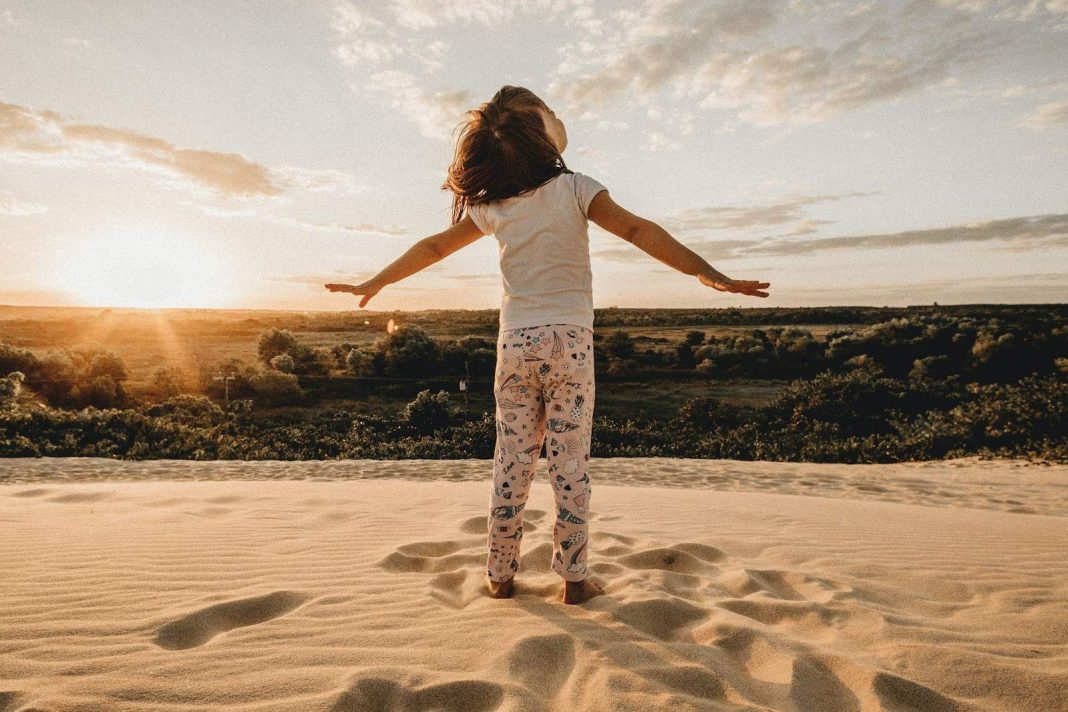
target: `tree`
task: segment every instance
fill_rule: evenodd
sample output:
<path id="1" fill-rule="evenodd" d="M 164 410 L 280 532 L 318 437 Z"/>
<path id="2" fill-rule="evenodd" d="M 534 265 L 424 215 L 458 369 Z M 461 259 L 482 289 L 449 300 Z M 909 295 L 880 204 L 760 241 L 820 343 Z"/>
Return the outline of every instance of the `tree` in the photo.
<path id="1" fill-rule="evenodd" d="M 269 365 L 272 359 L 282 354 L 293 354 L 299 351 L 300 345 L 295 336 L 288 330 L 280 330 L 272 327 L 270 330 L 261 334 L 258 343 L 258 354 L 260 359 L 265 365 Z"/>
<path id="2" fill-rule="evenodd" d="M 368 373 L 371 366 L 371 358 L 357 348 L 351 348 L 345 358 L 345 366 L 347 371 L 354 376 L 360 376 Z"/>
<path id="3" fill-rule="evenodd" d="M 696 366 L 696 361 L 693 348 L 689 343 L 684 342 L 676 346 L 675 352 L 678 366 L 683 369 L 692 369 Z"/>
<path id="4" fill-rule="evenodd" d="M 408 376 L 425 376 L 435 373 L 438 369 L 440 361 L 440 350 L 436 342 L 430 338 L 426 331 L 418 327 L 410 326 L 402 326 L 376 344 L 378 352 L 383 354 L 385 373 L 389 375 Z"/>
<path id="5" fill-rule="evenodd" d="M 264 370 L 249 379 L 249 385 L 255 398 L 271 405 L 293 405 L 303 401 L 304 394 L 295 375 L 272 370 Z"/>
<path id="6" fill-rule="evenodd" d="M 623 360 L 631 358 L 636 354 L 636 348 L 633 338 L 626 332 L 622 330 L 616 330 L 607 335 L 604 340 L 602 347 L 609 358 L 617 358 Z"/>

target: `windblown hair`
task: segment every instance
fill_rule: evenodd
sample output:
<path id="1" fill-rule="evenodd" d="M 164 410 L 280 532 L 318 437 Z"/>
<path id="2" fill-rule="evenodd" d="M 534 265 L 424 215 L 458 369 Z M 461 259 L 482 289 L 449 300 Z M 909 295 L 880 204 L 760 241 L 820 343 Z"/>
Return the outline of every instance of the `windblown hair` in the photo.
<path id="1" fill-rule="evenodd" d="M 548 109 L 542 100 L 527 88 L 507 85 L 500 88 L 491 100 L 465 113 L 469 118 L 458 126 L 460 130 L 453 159 L 442 187 L 454 193 L 451 224 L 459 223 L 470 205 L 511 197 L 534 189 L 562 173 L 571 173 L 548 133 L 539 109 Z"/>

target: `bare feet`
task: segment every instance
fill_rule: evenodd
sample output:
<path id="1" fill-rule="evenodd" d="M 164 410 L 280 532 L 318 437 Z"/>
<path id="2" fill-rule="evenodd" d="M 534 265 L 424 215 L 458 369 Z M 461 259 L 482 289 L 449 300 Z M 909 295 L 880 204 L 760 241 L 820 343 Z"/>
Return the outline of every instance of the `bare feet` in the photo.
<path id="1" fill-rule="evenodd" d="M 502 582 L 496 582 L 487 578 L 487 583 L 491 596 L 495 598 L 507 598 L 512 596 L 514 589 L 513 583 L 514 577 Z"/>
<path id="2" fill-rule="evenodd" d="M 565 604 L 576 604 L 581 603 L 595 596 L 606 593 L 602 586 L 588 578 L 578 582 L 566 581 L 562 599 Z"/>

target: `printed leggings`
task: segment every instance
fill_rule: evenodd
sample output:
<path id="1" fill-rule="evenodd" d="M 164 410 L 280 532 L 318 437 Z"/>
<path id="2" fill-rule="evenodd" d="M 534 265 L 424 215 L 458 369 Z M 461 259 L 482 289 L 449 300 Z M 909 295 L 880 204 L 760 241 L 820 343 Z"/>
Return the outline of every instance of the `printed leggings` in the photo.
<path id="1" fill-rule="evenodd" d="M 587 577 L 588 523 L 591 489 L 586 467 L 589 459 L 595 392 L 593 330 L 565 323 L 502 330 L 498 337 L 494 391 L 496 403 L 496 440 L 491 508 L 488 520 L 488 577 L 495 582 L 509 579 L 519 570 L 519 557 L 523 528 L 523 512 L 536 471 L 543 440 L 556 507 L 553 535 L 552 570 L 568 581 L 580 581 Z"/>

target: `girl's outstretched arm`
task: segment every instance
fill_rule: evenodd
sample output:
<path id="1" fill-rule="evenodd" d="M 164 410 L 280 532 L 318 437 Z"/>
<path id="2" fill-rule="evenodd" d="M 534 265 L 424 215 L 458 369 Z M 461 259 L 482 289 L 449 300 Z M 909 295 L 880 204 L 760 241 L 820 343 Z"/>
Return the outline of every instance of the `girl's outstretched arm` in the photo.
<path id="1" fill-rule="evenodd" d="M 678 241 L 656 223 L 631 213 L 614 202 L 607 190 L 602 190 L 595 195 L 588 207 L 588 218 L 607 231 L 633 244 L 651 256 L 685 274 L 697 276 L 702 283 L 721 291 L 743 294 L 750 296 L 767 297 L 766 289 L 771 283 L 754 280 L 734 280 L 717 271 L 703 258 Z"/>
<path id="2" fill-rule="evenodd" d="M 444 231 L 425 238 L 411 246 L 408 250 L 371 279 L 357 285 L 331 283 L 324 286 L 331 292 L 346 292 L 356 295 L 364 295 L 358 306 L 362 309 L 374 295 L 387 285 L 401 280 L 443 259 L 452 253 L 480 238 L 483 234 L 470 217 L 466 215 L 462 220 Z"/>

